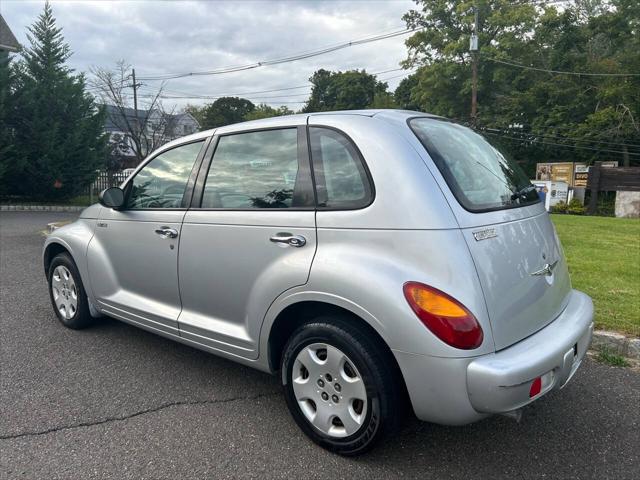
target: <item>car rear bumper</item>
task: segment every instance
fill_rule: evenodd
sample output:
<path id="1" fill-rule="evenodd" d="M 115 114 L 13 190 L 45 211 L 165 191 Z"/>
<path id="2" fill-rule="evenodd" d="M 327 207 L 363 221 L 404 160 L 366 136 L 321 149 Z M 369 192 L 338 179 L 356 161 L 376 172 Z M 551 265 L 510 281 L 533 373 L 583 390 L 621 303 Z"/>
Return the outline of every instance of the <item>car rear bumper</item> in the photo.
<path id="1" fill-rule="evenodd" d="M 554 322 L 530 337 L 504 350 L 475 359 L 467 366 L 467 385 L 470 401 L 476 411 L 489 413 L 500 413 L 518 409 L 554 389 L 562 388 L 571 378 L 579 366 L 591 342 L 593 330 L 593 303 L 587 295 L 574 290 L 571 294 L 571 299 L 563 312 Z M 529 394 L 532 381 L 542 376 L 542 385 L 540 393 L 530 398 Z"/>
<path id="2" fill-rule="evenodd" d="M 420 419 L 437 423 L 456 425 L 473 422 L 490 414 L 510 412 L 536 400 L 552 390 L 562 388 L 571 378 L 579 366 L 591 342 L 593 327 L 593 305 L 591 299 L 583 293 L 573 290 L 566 308 L 556 320 L 531 336 L 501 351 L 473 358 L 443 358 L 394 352 L 404 376 L 415 412 Z M 530 398 L 531 384 L 537 377 L 541 377 L 541 392 Z"/>

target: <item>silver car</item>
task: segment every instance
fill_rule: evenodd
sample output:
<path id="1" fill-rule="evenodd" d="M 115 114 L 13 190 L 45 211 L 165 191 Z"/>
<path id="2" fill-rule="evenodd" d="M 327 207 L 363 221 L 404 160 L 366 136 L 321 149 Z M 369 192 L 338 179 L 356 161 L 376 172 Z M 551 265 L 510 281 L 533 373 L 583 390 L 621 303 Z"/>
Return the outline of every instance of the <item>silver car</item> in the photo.
<path id="1" fill-rule="evenodd" d="M 179 139 L 152 153 L 120 187 L 104 191 L 98 204 L 87 208 L 76 222 L 58 229 L 46 239 L 43 256 L 54 311 L 65 327 L 83 328 L 103 314 L 263 371 L 279 375 L 290 412 L 304 433 L 323 447 L 347 456 L 362 453 L 399 426 L 404 414 L 413 411 L 421 420 L 449 425 L 468 424 L 493 414 L 518 415 L 522 407 L 567 383 L 578 368 L 592 339 L 593 306 L 589 296 L 572 289 L 563 252 L 550 218 L 525 174 L 480 134 L 440 117 L 409 111 L 371 110 L 292 115 L 226 126 Z"/>

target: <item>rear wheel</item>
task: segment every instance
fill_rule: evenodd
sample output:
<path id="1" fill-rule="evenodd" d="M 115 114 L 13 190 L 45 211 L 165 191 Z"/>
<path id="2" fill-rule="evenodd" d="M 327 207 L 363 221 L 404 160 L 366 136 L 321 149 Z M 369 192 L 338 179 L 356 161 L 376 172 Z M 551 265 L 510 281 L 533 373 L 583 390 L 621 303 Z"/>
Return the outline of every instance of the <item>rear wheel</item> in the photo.
<path id="1" fill-rule="evenodd" d="M 84 328 L 93 323 L 93 319 L 90 314 L 87 297 L 78 271 L 74 261 L 68 253 L 59 253 L 52 261 L 50 265 L 48 275 L 50 299 L 55 313 L 61 323 L 69 328 L 76 329 Z"/>
<path id="2" fill-rule="evenodd" d="M 297 424 L 314 442 L 331 451 L 345 455 L 356 455 L 366 452 L 385 436 L 397 428 L 401 420 L 400 405 L 401 390 L 387 354 L 367 330 L 354 326 L 351 318 L 320 317 L 296 329 L 285 347 L 281 368 L 283 387 L 287 404 Z"/>

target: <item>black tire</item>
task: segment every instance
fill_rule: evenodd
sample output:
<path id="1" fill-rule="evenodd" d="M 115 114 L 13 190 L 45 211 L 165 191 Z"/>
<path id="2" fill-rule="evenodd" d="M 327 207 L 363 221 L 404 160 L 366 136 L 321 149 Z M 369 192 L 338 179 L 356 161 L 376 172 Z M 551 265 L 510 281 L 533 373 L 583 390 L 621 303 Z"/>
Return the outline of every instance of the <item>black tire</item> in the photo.
<path id="1" fill-rule="evenodd" d="M 85 328 L 94 323 L 94 319 L 90 314 L 87 296 L 79 273 L 74 261 L 68 253 L 60 253 L 53 258 L 49 267 L 48 275 L 47 275 L 50 300 L 55 313 L 59 321 L 66 327 L 73 329 L 80 329 Z M 77 298 L 77 307 L 69 319 L 65 317 L 57 308 L 54 296 L 54 289 L 52 285 L 54 273 L 59 266 L 65 267 L 72 277 L 75 285 L 75 294 Z"/>
<path id="2" fill-rule="evenodd" d="M 366 330 L 355 323 L 353 317 L 346 316 L 320 316 L 301 326 L 292 334 L 285 347 L 281 363 L 281 380 L 287 405 L 294 419 L 303 432 L 317 444 L 330 451 L 347 456 L 359 455 L 368 451 L 384 437 L 397 431 L 402 422 L 402 411 L 404 390 L 390 352 L 381 346 L 379 340 Z M 365 384 L 367 399 L 367 411 L 361 427 L 353 434 L 340 438 L 333 437 L 318 429 L 307 419 L 297 401 L 292 383 L 293 379 L 293 371 L 297 355 L 304 347 L 316 343 L 323 343 L 341 350 L 355 366 Z"/>

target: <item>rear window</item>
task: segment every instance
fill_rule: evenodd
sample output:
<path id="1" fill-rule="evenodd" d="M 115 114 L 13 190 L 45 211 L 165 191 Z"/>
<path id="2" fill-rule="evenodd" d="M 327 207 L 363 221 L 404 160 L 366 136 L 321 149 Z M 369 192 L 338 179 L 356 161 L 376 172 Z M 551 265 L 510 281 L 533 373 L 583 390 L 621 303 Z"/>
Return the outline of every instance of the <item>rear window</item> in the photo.
<path id="1" fill-rule="evenodd" d="M 536 190 L 520 167 L 486 139 L 469 128 L 444 120 L 429 118 L 414 118 L 409 121 L 409 125 L 426 149 L 445 179 L 456 198 L 465 209 L 475 212 L 504 209 L 533 204 L 540 201 Z"/>

